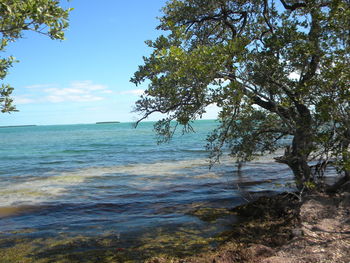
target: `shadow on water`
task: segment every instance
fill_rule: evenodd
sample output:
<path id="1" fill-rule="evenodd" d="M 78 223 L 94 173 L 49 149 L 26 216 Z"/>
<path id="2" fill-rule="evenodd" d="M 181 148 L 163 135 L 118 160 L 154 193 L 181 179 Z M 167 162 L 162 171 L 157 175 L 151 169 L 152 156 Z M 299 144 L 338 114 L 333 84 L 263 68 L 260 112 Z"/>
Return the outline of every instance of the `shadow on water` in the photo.
<path id="1" fill-rule="evenodd" d="M 117 232 L 112 230 L 98 235 L 74 235 L 70 232 L 52 236 L 44 231 L 39 235 L 40 229 L 26 229 L 8 234 L 0 234 L 0 257 L 7 262 L 41 263 L 52 262 L 125 262 L 129 260 L 132 262 L 137 262 L 156 255 L 160 253 L 176 256 L 186 256 L 205 251 L 209 248 L 213 248 L 222 242 L 223 238 L 220 234 L 226 227 L 236 221 L 235 216 L 231 213 L 229 209 L 208 207 L 203 206 L 209 204 L 199 203 L 193 203 L 179 207 L 177 212 L 185 214 L 192 219 L 182 223 L 168 222 L 159 223 L 157 226 L 145 227 L 125 228 Z M 158 214 L 168 214 L 171 207 L 159 209 Z"/>

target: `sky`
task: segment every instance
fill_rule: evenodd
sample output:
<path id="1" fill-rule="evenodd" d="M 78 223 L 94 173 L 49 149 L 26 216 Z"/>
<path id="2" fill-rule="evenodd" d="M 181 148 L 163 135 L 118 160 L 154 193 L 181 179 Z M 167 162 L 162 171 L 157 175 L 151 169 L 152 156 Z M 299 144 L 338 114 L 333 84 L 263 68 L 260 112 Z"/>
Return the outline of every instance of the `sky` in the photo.
<path id="1" fill-rule="evenodd" d="M 8 55 L 12 55 L 20 62 L 14 64 L 4 82 L 9 84 L 15 88 L 13 95 L 18 112 L 7 114 L 0 114 L 0 125 L 24 125 L 33 124 L 40 125 L 94 123 L 104 121 L 118 121 L 125 122 L 136 121 L 140 116 L 132 112 L 135 102 L 146 88 L 146 84 L 137 87 L 129 81 L 133 74 L 143 62 L 142 57 L 148 55 L 153 51 L 143 42 L 150 39 L 155 39 L 161 32 L 155 29 L 158 24 L 157 17 L 161 17 L 161 9 L 165 4 L 167 0 L 99 0 L 72 0 L 68 2 L 61 1 L 64 6 L 74 8 L 70 15 L 70 25 L 65 35 L 66 40 L 62 41 L 52 40 L 47 37 L 31 32 L 26 32 L 23 38 L 9 45 L 6 51 Z M 211 108 L 203 118 L 209 119 L 217 118 L 216 108 Z M 158 120 L 161 115 L 153 115 L 148 120 Z"/>

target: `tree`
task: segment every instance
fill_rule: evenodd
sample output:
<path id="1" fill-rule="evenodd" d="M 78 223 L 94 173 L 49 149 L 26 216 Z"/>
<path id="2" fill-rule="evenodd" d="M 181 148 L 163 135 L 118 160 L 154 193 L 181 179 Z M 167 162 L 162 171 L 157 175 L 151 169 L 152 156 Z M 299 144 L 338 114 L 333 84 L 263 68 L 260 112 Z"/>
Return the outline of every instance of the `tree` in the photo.
<path id="1" fill-rule="evenodd" d="M 23 36 L 23 31 L 33 31 L 47 36 L 53 39 L 64 40 L 64 31 L 68 26 L 68 14 L 73 9 L 64 9 L 59 6 L 59 1 L 53 0 L 2 0 L 0 3 L 0 51 L 3 52 L 8 44 L 15 41 Z M 13 99 L 10 97 L 13 89 L 10 85 L 2 84 L 0 88 L 0 108 L 1 112 L 10 112 L 16 110 L 13 104 Z M 6 76 L 10 67 L 11 67 L 15 61 L 14 57 L 10 56 L 4 58 L 0 58 L 0 79 L 3 80 Z"/>
<path id="2" fill-rule="evenodd" d="M 147 80 L 149 84 L 145 94 L 137 101 L 135 110 L 143 115 L 140 121 L 155 112 L 165 113 L 166 117 L 158 122 L 155 127 L 157 133 L 167 139 L 173 134 L 172 120 L 176 120 L 186 130 L 190 129 L 191 121 L 201 117 L 208 105 L 215 104 L 222 109 L 219 115 L 220 125 L 208 138 L 208 147 L 212 152 L 211 156 L 214 161 L 220 157 L 223 146 L 228 146 L 232 155 L 240 161 L 250 160 L 258 153 L 273 152 L 278 148 L 280 139 L 286 137 L 291 138 L 291 143 L 285 147 L 285 155 L 275 158 L 277 162 L 287 164 L 294 173 L 296 184 L 300 189 L 315 181 L 318 168 L 324 169 L 329 161 L 336 158 L 339 171 L 349 171 L 349 124 L 350 74 L 349 70 L 350 54 L 350 0 L 312 0 L 308 1 L 298 0 L 171 0 L 163 9 L 164 14 L 160 19 L 159 29 L 166 32 L 155 40 L 146 42 L 153 50 L 152 55 L 144 58 L 144 62 L 130 80 L 137 85 Z M 318 165 L 310 166 L 310 160 L 319 160 Z"/>

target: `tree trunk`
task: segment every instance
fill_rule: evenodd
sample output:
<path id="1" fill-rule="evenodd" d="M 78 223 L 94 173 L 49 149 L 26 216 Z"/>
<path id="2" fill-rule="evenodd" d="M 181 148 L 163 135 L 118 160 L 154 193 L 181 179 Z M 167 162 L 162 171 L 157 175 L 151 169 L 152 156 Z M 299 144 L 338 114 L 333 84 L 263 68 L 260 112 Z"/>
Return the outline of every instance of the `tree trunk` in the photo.
<path id="1" fill-rule="evenodd" d="M 299 104 L 298 107 L 298 111 L 299 115 L 296 120 L 297 127 L 295 131 L 291 147 L 289 146 L 286 148 L 284 156 L 276 158 L 276 161 L 282 163 L 286 164 L 290 167 L 293 172 L 295 179 L 296 184 L 299 190 L 300 190 L 304 187 L 306 182 L 311 182 L 314 180 L 311 176 L 311 169 L 308 163 L 308 158 L 312 150 L 312 139 L 313 135 L 312 128 L 312 118 L 309 110 L 306 106 Z"/>
<path id="2" fill-rule="evenodd" d="M 308 142 L 310 140 L 303 136 L 304 132 L 300 131 L 295 134 L 293 139 L 292 148 L 288 147 L 286 149 L 284 156 L 276 158 L 277 162 L 286 164 L 290 167 L 293 172 L 295 179 L 296 184 L 298 189 L 300 190 L 304 187 L 304 183 L 312 181 L 311 173 L 311 169 L 308 163 L 308 157 L 310 153 L 310 146 Z"/>

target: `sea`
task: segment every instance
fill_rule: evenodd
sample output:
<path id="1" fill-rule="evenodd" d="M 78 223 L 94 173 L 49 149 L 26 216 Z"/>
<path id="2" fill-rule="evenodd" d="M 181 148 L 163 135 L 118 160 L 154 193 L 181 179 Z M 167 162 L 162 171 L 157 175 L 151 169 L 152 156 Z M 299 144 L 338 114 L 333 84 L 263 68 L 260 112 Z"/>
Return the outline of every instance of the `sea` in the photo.
<path id="1" fill-rule="evenodd" d="M 233 207 L 255 199 L 261 195 L 278 193 L 285 190 L 280 186 L 293 179 L 287 166 L 275 163 L 272 155 L 266 155 L 243 165 L 239 170 L 234 159 L 225 154 L 219 163 L 209 169 L 208 154 L 205 148 L 207 135 L 219 124 L 214 120 L 202 120 L 193 122 L 194 132 L 186 134 L 177 132 L 169 143 L 158 144 L 152 122 L 143 122 L 136 128 L 130 123 L 59 125 L 24 127 L 7 127 L 0 130 L 0 262 L 141 262 L 147 258 L 160 254 L 184 256 L 219 246 L 230 227 L 241 219 L 231 212 Z"/>

